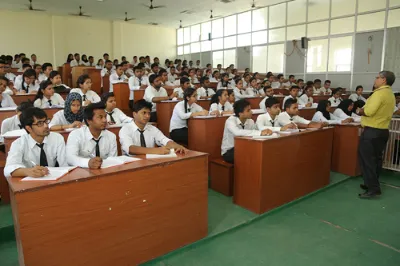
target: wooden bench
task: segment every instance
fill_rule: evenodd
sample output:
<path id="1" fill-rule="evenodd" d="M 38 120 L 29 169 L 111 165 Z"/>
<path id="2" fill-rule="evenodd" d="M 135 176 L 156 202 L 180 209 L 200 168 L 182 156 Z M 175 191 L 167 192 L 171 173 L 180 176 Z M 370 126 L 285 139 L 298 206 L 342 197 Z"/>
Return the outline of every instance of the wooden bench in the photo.
<path id="1" fill-rule="evenodd" d="M 210 161 L 210 175 L 211 183 L 210 188 L 226 196 L 233 196 L 234 171 L 234 167 L 233 164 L 227 163 L 221 158 L 217 158 Z"/>

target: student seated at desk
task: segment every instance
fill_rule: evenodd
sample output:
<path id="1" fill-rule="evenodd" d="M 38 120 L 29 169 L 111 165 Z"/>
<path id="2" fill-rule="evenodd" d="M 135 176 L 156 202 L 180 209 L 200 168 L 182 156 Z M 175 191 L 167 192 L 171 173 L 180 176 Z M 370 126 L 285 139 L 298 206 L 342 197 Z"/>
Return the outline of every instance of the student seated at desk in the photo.
<path id="1" fill-rule="evenodd" d="M 189 79 L 191 84 L 199 83 L 199 80 L 197 79 L 196 70 L 192 68 L 191 70 L 190 68 L 188 75 L 189 73 Z"/>
<path id="2" fill-rule="evenodd" d="M 84 119 L 86 126 L 80 128 L 71 132 L 68 137 L 66 148 L 67 156 L 67 161 L 69 165 L 82 167 L 85 168 L 97 169 L 101 168 L 103 159 L 117 156 L 117 146 L 116 135 L 106 129 L 107 121 L 104 102 L 89 104 L 84 110 Z"/>
<path id="3" fill-rule="evenodd" d="M 264 92 L 260 89 L 258 89 L 259 84 L 257 83 L 257 79 L 255 78 L 251 78 L 249 82 L 250 82 L 250 84 L 246 89 L 245 91 L 247 96 L 253 97 L 260 96 L 264 95 Z"/>
<path id="4" fill-rule="evenodd" d="M 336 124 L 344 124 L 348 123 L 353 122 L 353 119 L 349 117 L 350 118 L 341 119 L 331 114 L 331 105 L 330 101 L 326 100 L 320 100 L 318 104 L 317 110 L 312 119 L 312 121 L 317 122 L 325 122 L 331 125 Z"/>
<path id="5" fill-rule="evenodd" d="M 61 167 L 68 166 L 66 159 L 66 154 L 64 138 L 58 133 L 50 132 L 48 125 L 50 121 L 44 111 L 39 108 L 32 107 L 24 110 L 20 117 L 21 125 L 27 132 L 28 134 L 21 136 L 12 143 L 8 154 L 4 171 L 5 177 L 24 177 L 28 176 L 33 177 L 41 177 L 46 176 L 49 172 L 46 167 Z"/>
<path id="6" fill-rule="evenodd" d="M 354 105 L 353 101 L 349 99 L 346 99 L 341 102 L 333 113 L 333 115 L 339 118 L 340 119 L 345 119 L 350 117 L 353 118 L 354 122 L 359 122 L 361 121 L 361 117 L 356 114 L 352 112 Z"/>
<path id="7" fill-rule="evenodd" d="M 82 97 L 83 106 L 86 106 L 92 103 L 100 102 L 101 100 L 100 96 L 94 91 L 91 90 L 92 82 L 91 78 L 87 75 L 86 74 L 80 76 L 77 81 L 77 84 L 79 88 L 75 88 L 70 91 L 70 93 L 75 93 L 73 92 L 80 94 Z"/>
<path id="8" fill-rule="evenodd" d="M 34 107 L 41 108 L 48 108 L 54 106 L 63 106 L 65 101 L 64 100 L 61 96 L 60 94 L 54 92 L 53 84 L 50 80 L 46 80 L 40 84 L 40 86 L 35 98 L 34 103 Z"/>
<path id="9" fill-rule="evenodd" d="M 98 59 L 98 62 L 95 66 L 96 70 L 97 69 L 103 70 L 104 68 L 104 60 L 102 59 Z"/>
<path id="10" fill-rule="evenodd" d="M 115 84 L 122 83 L 126 83 L 128 82 L 128 78 L 127 77 L 124 73 L 123 66 L 124 65 L 121 64 L 117 65 L 114 73 L 110 75 L 109 81 L 110 79 L 110 85 L 109 92 L 113 92 L 113 85 Z"/>
<path id="11" fill-rule="evenodd" d="M 42 72 L 39 76 L 38 74 L 38 79 L 39 83 L 40 83 L 47 80 L 48 79 L 50 74 L 53 70 L 53 67 L 51 63 L 44 63 L 41 67 Z"/>
<path id="12" fill-rule="evenodd" d="M 196 104 L 197 100 L 197 94 L 195 88 L 187 88 L 184 93 L 184 100 L 176 104 L 174 108 L 172 116 L 170 122 L 170 135 L 171 139 L 178 143 L 185 144 L 183 145 L 188 145 L 188 133 L 187 120 L 192 117 L 199 116 L 204 116 L 208 115 L 209 111 L 202 108 L 202 107 Z"/>
<path id="13" fill-rule="evenodd" d="M 23 74 L 22 77 L 22 81 L 15 84 L 15 87 L 16 91 L 13 91 L 17 94 L 25 94 L 30 93 L 28 94 L 33 94 L 37 92 L 39 88 L 39 86 L 36 82 L 36 74 L 35 70 L 31 69 L 27 69 Z"/>
<path id="14" fill-rule="evenodd" d="M 229 77 L 228 73 L 223 73 L 221 76 L 221 81 L 218 82 L 217 87 L 217 91 L 221 89 L 228 89 L 229 85 Z"/>
<path id="15" fill-rule="evenodd" d="M 243 86 L 243 82 L 241 78 L 239 78 L 235 80 L 235 84 L 236 84 L 234 88 L 233 88 L 235 100 L 237 101 L 241 99 L 243 99 L 247 97 L 245 88 Z"/>
<path id="16" fill-rule="evenodd" d="M 267 111 L 266 108 L 266 107 L 265 103 L 268 98 L 273 97 L 274 97 L 274 91 L 271 86 L 267 86 L 263 89 L 265 89 L 265 95 L 264 99 L 260 102 L 259 106 L 261 110 Z"/>
<path id="17" fill-rule="evenodd" d="M 136 102 L 133 106 L 133 114 L 134 120 L 124 125 L 119 132 L 119 140 L 121 144 L 121 148 L 124 154 L 128 155 L 151 154 L 168 154 L 171 149 L 175 149 L 175 152 L 182 153 L 186 153 L 187 149 L 180 145 L 169 139 L 156 127 L 148 123 L 149 122 L 152 104 L 143 99 Z"/>
<path id="18" fill-rule="evenodd" d="M 82 60 L 81 62 L 80 55 L 79 53 L 75 53 L 74 55 L 74 59 L 70 62 L 70 67 L 72 68 L 78 66 L 84 66 L 84 62 Z"/>
<path id="19" fill-rule="evenodd" d="M 274 132 L 284 131 L 288 129 L 295 129 L 296 127 L 297 126 L 292 123 L 290 123 L 281 127 L 279 126 L 278 125 L 277 118 L 281 111 L 279 105 L 280 105 L 279 100 L 273 97 L 266 97 L 265 106 L 263 109 L 265 109 L 266 113 L 258 116 L 256 122 L 257 128 L 260 130 L 268 129 Z"/>
<path id="20" fill-rule="evenodd" d="M 158 73 L 160 74 L 157 74 L 161 77 L 162 85 L 163 88 L 168 89 L 174 89 L 180 87 L 180 85 L 175 85 L 175 83 L 172 83 L 168 81 L 168 74 L 166 70 L 165 69 L 161 69 Z"/>
<path id="21" fill-rule="evenodd" d="M 332 93 L 332 92 L 331 88 L 330 90 L 331 82 L 330 80 L 325 80 L 324 85 L 321 89 L 321 91 L 323 94 L 327 94 L 328 95 Z"/>
<path id="22" fill-rule="evenodd" d="M 364 108 L 365 102 L 363 100 L 359 100 L 355 102 L 354 102 L 352 110 L 352 117 L 356 117 L 357 119 L 359 116 L 361 120 L 361 117 L 359 115 L 359 111 Z"/>
<path id="23" fill-rule="evenodd" d="M 82 98 L 80 94 L 76 93 L 69 93 L 64 104 L 64 110 L 61 110 L 55 113 L 48 127 L 53 131 L 60 131 L 64 130 L 68 128 L 78 128 L 82 126 L 83 116 Z"/>
<path id="24" fill-rule="evenodd" d="M 21 126 L 20 117 L 21 113 L 25 110 L 34 106 L 32 104 L 31 102 L 22 102 L 16 109 L 16 115 L 13 116 L 8 118 L 4 119 L 1 125 L 1 135 L 3 135 L 8 132 L 11 131 L 18 130 L 22 128 Z"/>
<path id="25" fill-rule="evenodd" d="M 297 128 L 301 129 L 310 128 L 321 128 L 328 125 L 327 123 L 313 122 L 305 119 L 299 116 L 299 112 L 297 100 L 295 99 L 287 99 L 285 103 L 284 109 L 285 111 L 279 114 L 278 119 L 277 117 L 278 126 L 284 126 L 289 124 L 292 123 L 296 124 Z"/>
<path id="26" fill-rule="evenodd" d="M 212 75 L 212 78 L 210 78 L 210 82 L 214 83 L 218 83 L 220 80 L 220 72 L 217 70 L 215 70 Z"/>
<path id="27" fill-rule="evenodd" d="M 210 114 L 215 113 L 216 110 L 219 114 L 217 115 L 233 114 L 233 106 L 229 103 L 228 98 L 228 91 L 226 90 L 219 90 L 212 96 L 210 104 Z"/>
<path id="28" fill-rule="evenodd" d="M 324 94 L 324 92 L 321 88 L 321 80 L 319 79 L 315 79 L 313 83 L 314 87 L 313 92 L 315 94 L 320 95 Z"/>
<path id="29" fill-rule="evenodd" d="M 105 76 L 109 76 L 115 72 L 113 69 L 113 65 L 111 61 L 109 60 L 108 59 L 105 63 L 105 67 L 101 70 L 101 77 L 103 78 Z"/>
<path id="30" fill-rule="evenodd" d="M 134 76 L 131 76 L 128 81 L 130 92 L 129 102 L 129 106 L 132 107 L 133 106 L 134 98 L 134 90 L 145 89 L 148 87 L 149 83 L 148 78 L 143 76 L 143 72 L 144 73 L 141 66 L 138 66 L 134 67 Z"/>
<path id="31" fill-rule="evenodd" d="M 224 160 L 229 163 L 234 163 L 234 138 L 240 136 L 263 136 L 270 135 L 273 133 L 271 130 L 267 129 L 260 131 L 256 129 L 256 125 L 252 119 L 252 115 L 251 106 L 249 102 L 244 99 L 236 101 L 233 107 L 234 109 L 234 115 L 229 117 L 226 121 L 225 124 L 222 142 L 221 147 L 221 154 Z"/>
<path id="32" fill-rule="evenodd" d="M 235 95 L 233 89 L 229 89 L 227 90 L 228 94 L 228 101 L 233 107 L 233 105 L 235 102 Z"/>
<path id="33" fill-rule="evenodd" d="M 49 79 L 53 85 L 53 87 L 55 91 L 65 91 L 71 88 L 68 87 L 68 86 L 62 83 L 61 74 L 57 71 L 52 71 L 49 76 Z"/>
<path id="34" fill-rule="evenodd" d="M 178 77 L 176 73 L 176 69 L 175 66 L 171 66 L 169 69 L 168 77 L 168 81 L 173 84 L 174 84 L 174 83 Z"/>
<path id="35" fill-rule="evenodd" d="M 332 107 L 337 107 L 342 101 L 341 97 L 342 91 L 340 87 L 339 87 L 335 89 L 334 89 L 332 93 L 332 98 L 331 96 L 328 100 L 330 101 Z"/>
<path id="36" fill-rule="evenodd" d="M 249 73 L 245 73 L 243 76 L 242 80 L 243 82 L 243 87 L 247 89 L 250 85 L 250 83 L 251 75 Z"/>
<path id="37" fill-rule="evenodd" d="M 285 97 L 282 103 L 282 108 L 283 110 L 287 109 L 285 107 L 285 102 L 289 99 L 293 99 L 297 100 L 298 98 L 298 92 L 299 88 L 297 86 L 294 86 L 290 87 L 289 91 L 289 95 Z"/>
<path id="38" fill-rule="evenodd" d="M 306 87 L 303 92 L 303 93 L 298 99 L 298 101 L 299 105 L 307 107 L 312 107 L 313 103 L 313 97 L 312 99 L 313 91 L 313 87 L 311 86 L 306 86 Z"/>
<path id="39" fill-rule="evenodd" d="M 2 76 L 0 76 L 0 108 L 11 107 L 15 107 L 17 106 L 12 98 L 9 93 L 6 92 L 6 89 L 9 83 L 9 81 L 6 77 Z"/>
<path id="40" fill-rule="evenodd" d="M 110 92 L 108 93 L 104 93 L 102 97 L 102 101 L 105 105 L 105 109 L 107 116 L 107 123 L 110 125 L 114 125 L 114 124 L 118 125 L 122 125 L 122 124 L 131 122 L 133 118 L 128 116 L 123 113 L 120 109 L 116 108 L 116 100 L 114 94 L 115 93 Z"/>
<path id="41" fill-rule="evenodd" d="M 192 86 L 190 82 L 189 78 L 185 77 L 181 77 L 180 82 L 181 87 L 175 88 L 173 92 L 175 92 L 177 95 L 178 100 L 183 100 L 184 98 L 184 91 Z"/>
<path id="42" fill-rule="evenodd" d="M 359 101 L 357 100 L 362 100 L 362 101 L 366 102 L 366 100 L 362 95 L 363 91 L 363 87 L 360 85 L 359 84 L 356 88 L 356 92 L 350 95 L 349 98 L 350 99 L 354 102 Z"/>
<path id="43" fill-rule="evenodd" d="M 210 83 L 209 78 L 206 76 L 205 76 L 200 79 L 200 83 L 201 87 L 197 89 L 197 90 L 198 99 L 208 99 L 214 95 L 215 93 L 214 89 L 210 88 L 209 89 Z"/>

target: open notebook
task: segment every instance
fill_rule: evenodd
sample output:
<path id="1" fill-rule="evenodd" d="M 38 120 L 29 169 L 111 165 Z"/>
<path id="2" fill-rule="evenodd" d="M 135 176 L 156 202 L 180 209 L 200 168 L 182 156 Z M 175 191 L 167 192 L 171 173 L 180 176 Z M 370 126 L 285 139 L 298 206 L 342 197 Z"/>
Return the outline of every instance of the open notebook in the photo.
<path id="1" fill-rule="evenodd" d="M 48 175 L 44 177 L 37 178 L 33 177 L 26 177 L 21 180 L 22 181 L 54 181 L 59 179 L 76 168 L 78 167 L 48 167 L 49 171 L 49 175 Z"/>
<path id="2" fill-rule="evenodd" d="M 137 161 L 142 159 L 138 158 L 125 156 L 119 156 L 117 157 L 108 157 L 108 158 L 103 160 L 101 168 L 107 168 L 115 166 L 121 165 L 132 162 Z"/>
<path id="3" fill-rule="evenodd" d="M 174 149 L 171 149 L 169 154 L 162 155 L 156 154 L 146 154 L 146 159 L 150 159 L 163 158 L 172 158 L 177 157 L 177 156 Z"/>

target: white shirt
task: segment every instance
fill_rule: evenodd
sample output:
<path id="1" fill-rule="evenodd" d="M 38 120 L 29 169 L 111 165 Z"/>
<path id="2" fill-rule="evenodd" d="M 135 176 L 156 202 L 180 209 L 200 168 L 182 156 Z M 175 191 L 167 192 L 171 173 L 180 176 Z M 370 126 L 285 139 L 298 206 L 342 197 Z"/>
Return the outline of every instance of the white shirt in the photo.
<path id="1" fill-rule="evenodd" d="M 330 88 L 326 89 L 325 87 L 321 87 L 320 89 L 320 93 L 321 92 L 325 93 L 323 94 L 327 93 L 331 94 L 332 92 Z"/>
<path id="2" fill-rule="evenodd" d="M 313 103 L 313 98 L 311 97 L 309 97 L 305 94 L 301 95 L 303 96 L 298 97 L 298 101 L 299 105 L 304 105 L 304 106 L 309 103 Z"/>
<path id="3" fill-rule="evenodd" d="M 246 91 L 246 95 L 253 96 L 251 97 L 259 96 L 260 93 L 259 90 L 258 90 L 254 88 L 249 86 L 250 87 L 246 88 L 245 93 Z"/>
<path id="4" fill-rule="evenodd" d="M 339 118 L 339 119 L 343 120 L 350 117 L 350 116 L 345 113 L 341 109 L 337 108 L 334 112 L 333 114 L 334 116 Z M 353 113 L 352 112 L 351 118 L 353 118 L 355 122 L 361 122 L 361 117 Z"/>
<path id="5" fill-rule="evenodd" d="M 163 88 L 161 87 L 158 91 L 153 87 L 150 85 L 145 89 L 145 93 L 143 98 L 148 102 L 152 103 L 153 104 L 152 108 L 152 112 L 156 112 L 156 103 L 152 102 L 152 99 L 155 97 L 168 97 L 167 91 Z"/>
<path id="6" fill-rule="evenodd" d="M 360 96 L 355 93 L 354 93 L 350 95 L 349 98 L 350 99 L 354 102 L 359 101 L 357 100 L 361 100 L 365 102 L 366 102 L 366 100 L 362 95 Z"/>
<path id="7" fill-rule="evenodd" d="M 133 118 L 126 115 L 120 109 L 116 108 L 114 108 L 111 113 L 109 113 L 106 111 L 107 117 L 107 122 L 111 122 L 111 118 L 110 114 L 112 114 L 112 116 L 114 120 L 115 124 L 119 125 L 124 123 L 128 123 L 132 121 L 133 119 Z"/>
<path id="8" fill-rule="evenodd" d="M 257 117 L 256 123 L 258 130 L 259 130 L 269 129 L 275 132 L 279 132 L 281 129 L 281 128 L 278 124 L 277 118 L 278 120 L 278 115 L 274 117 L 276 118 L 273 120 L 268 112 L 267 112 L 263 114 L 262 114 Z"/>
<path id="9" fill-rule="evenodd" d="M 107 73 L 110 75 L 116 72 L 114 71 L 116 70 L 111 69 L 110 72 L 108 69 L 104 68 L 101 70 L 101 77 L 104 77 L 106 74 Z"/>
<path id="10" fill-rule="evenodd" d="M 6 73 L 5 76 L 10 81 L 14 83 L 15 81 L 16 75 L 15 75 L 12 73 Z"/>
<path id="11" fill-rule="evenodd" d="M 178 98 L 184 98 L 184 92 L 182 88 L 180 87 L 176 88 L 172 91 L 174 92 L 177 92 L 178 94 Z"/>
<path id="12" fill-rule="evenodd" d="M 125 72 L 125 74 L 128 78 L 128 75 L 130 77 L 134 76 L 134 72 L 132 68 L 128 68 Z"/>
<path id="13" fill-rule="evenodd" d="M 261 135 L 261 131 L 257 130 L 254 121 L 251 119 L 247 119 L 245 123 L 244 124 L 244 129 L 241 125 L 241 122 L 239 118 L 235 116 L 231 116 L 226 120 L 225 124 L 222 142 L 221 149 L 221 155 L 225 154 L 226 152 L 234 147 L 234 138 L 238 136 L 257 136 Z"/>
<path id="14" fill-rule="evenodd" d="M 96 103 L 101 101 L 101 99 L 99 95 L 94 91 L 92 90 L 88 90 L 85 95 L 86 95 L 85 100 L 84 97 L 83 91 L 79 88 L 75 88 L 71 90 L 70 93 L 74 93 L 72 92 L 79 93 L 82 97 L 82 101 L 88 100 L 92 103 Z"/>
<path id="15" fill-rule="evenodd" d="M 50 98 L 52 106 L 64 106 L 64 102 L 65 102 L 61 95 L 57 93 L 54 93 Z M 49 104 L 49 100 L 48 98 L 43 96 L 43 98 L 41 99 L 36 99 L 34 103 L 34 107 L 43 108 L 47 108 L 51 107 Z"/>
<path id="16" fill-rule="evenodd" d="M 311 121 L 305 119 L 297 115 L 292 117 L 291 118 L 287 112 L 281 112 L 278 116 L 277 121 L 279 126 L 284 126 L 292 122 L 297 123 L 309 125 Z"/>
<path id="17" fill-rule="evenodd" d="M 171 75 L 173 74 L 168 74 L 168 81 L 172 83 L 174 83 L 178 77 L 176 74 Z"/>
<path id="18" fill-rule="evenodd" d="M 216 83 L 220 81 L 218 80 L 214 77 L 212 77 L 208 80 L 212 83 Z"/>
<path id="19" fill-rule="evenodd" d="M 84 126 L 71 132 L 68 137 L 66 148 L 67 156 L 67 161 L 69 165 L 82 167 L 87 168 L 90 160 L 90 156 L 96 154 L 96 143 L 93 139 L 93 136 L 90 131 L 88 127 Z M 101 158 L 104 159 L 117 156 L 117 143 L 115 134 L 107 130 L 103 130 L 100 135 L 99 141 L 100 155 Z"/>
<path id="20" fill-rule="evenodd" d="M 269 96 L 265 96 L 261 102 L 259 104 L 260 109 L 265 110 L 263 111 L 267 111 L 265 104 L 266 100 L 270 97 Z"/>
<path id="21" fill-rule="evenodd" d="M 38 78 L 39 82 L 42 82 L 47 80 L 48 78 L 44 73 L 40 73 L 42 74 L 39 74 Z"/>
<path id="22" fill-rule="evenodd" d="M 4 173 L 5 177 L 11 177 L 12 172 L 20 168 L 31 168 L 35 165 L 32 164 L 33 161 L 36 165 L 40 165 L 40 157 L 41 149 L 36 145 L 37 143 L 31 136 L 30 134 L 26 134 L 21 136 L 13 142 L 7 156 L 6 165 L 4 169 Z M 44 138 L 44 144 L 43 148 L 46 154 L 48 166 L 53 167 L 58 163 L 60 167 L 68 166 L 66 159 L 66 155 L 65 142 L 63 136 L 58 133 L 50 132 L 50 134 Z"/>
<path id="23" fill-rule="evenodd" d="M 59 110 L 61 111 L 56 112 L 53 116 L 49 125 L 50 130 L 52 126 L 63 125 L 67 125 L 71 124 L 66 119 L 64 115 L 64 110 Z"/>
<path id="24" fill-rule="evenodd" d="M 331 103 L 331 107 L 337 107 L 340 103 L 342 100 L 343 99 L 339 98 L 335 99 L 333 96 L 331 97 L 327 100 Z"/>
<path id="25" fill-rule="evenodd" d="M 175 129 L 187 128 L 187 121 L 191 116 L 191 114 L 195 112 L 199 112 L 203 110 L 203 108 L 195 103 L 194 102 L 191 106 L 187 106 L 187 112 L 185 112 L 185 110 L 184 106 L 185 102 L 184 101 L 180 101 L 175 105 L 172 116 L 170 122 L 170 127 L 169 132 L 171 132 Z"/>
<path id="26" fill-rule="evenodd" d="M 15 107 L 17 106 L 11 96 L 6 92 L 4 92 L 0 95 L 2 95 L 1 106 L 2 108 L 9 107 Z"/>
<path id="27" fill-rule="evenodd" d="M 239 88 L 235 87 L 234 86 L 233 92 L 234 90 L 235 101 L 239 101 L 238 100 L 246 98 L 245 90 L 240 90 Z"/>
<path id="28" fill-rule="evenodd" d="M 345 120 L 337 117 L 330 113 L 329 112 L 330 118 L 331 119 L 326 119 L 322 113 L 323 112 L 317 111 L 314 115 L 312 119 L 312 121 L 317 122 L 326 122 L 332 125 L 337 124 L 341 124 L 342 120 Z"/>
<path id="29" fill-rule="evenodd" d="M 285 110 L 285 106 L 284 108 L 286 100 L 292 98 L 290 99 L 295 99 L 290 95 L 289 95 L 285 97 L 282 103 L 282 110 Z M 297 96 L 296 99 L 297 101 Z"/>
<path id="30" fill-rule="evenodd" d="M 79 62 L 75 59 L 74 59 L 70 62 L 70 66 L 71 68 L 74 67 L 78 66 L 82 66 L 84 65 L 83 61 L 79 61 Z"/>
<path id="31" fill-rule="evenodd" d="M 100 69 L 100 70 L 104 69 L 104 66 L 98 65 L 96 63 L 95 67 L 96 69 Z"/>
<path id="32" fill-rule="evenodd" d="M 12 66 L 10 67 L 15 68 L 21 68 L 22 67 L 22 63 L 20 60 L 18 63 L 15 61 L 13 61 L 12 64 Z"/>
<path id="33" fill-rule="evenodd" d="M 272 82 L 271 85 L 272 88 L 275 89 L 279 89 L 281 85 L 280 82 Z"/>
<path id="34" fill-rule="evenodd" d="M 229 87 L 229 82 L 227 82 L 227 86 L 224 86 L 224 88 L 221 81 L 219 81 L 217 85 L 217 90 L 224 89 L 228 89 Z"/>
<path id="35" fill-rule="evenodd" d="M 313 87 L 313 94 L 320 94 L 322 92 L 322 88 L 318 88 L 320 89 Z"/>
<path id="36" fill-rule="evenodd" d="M 32 93 L 32 91 L 38 91 L 40 86 L 38 86 L 40 85 L 35 83 L 28 85 L 30 86 L 28 86 L 25 81 L 24 83 L 25 89 L 28 88 L 28 93 Z M 22 82 L 16 82 L 15 84 L 15 88 L 16 88 L 18 92 L 23 91 L 22 84 Z"/>
<path id="37" fill-rule="evenodd" d="M 136 124 L 132 121 L 131 123 L 126 123 L 121 129 L 119 133 L 119 139 L 121 146 L 121 148 L 124 154 L 129 155 L 129 147 L 133 145 L 141 147 L 140 137 L 140 133 Z M 151 148 L 158 146 L 166 146 L 171 140 L 164 135 L 159 129 L 155 127 L 150 124 L 146 124 L 143 134 L 145 139 L 146 147 Z"/>
<path id="38" fill-rule="evenodd" d="M 135 76 L 131 76 L 128 81 L 128 83 L 130 91 L 130 96 L 129 100 L 134 100 L 134 92 L 132 91 L 140 89 L 140 86 L 143 85 L 148 85 L 150 84 L 147 77 L 141 77 L 139 80 L 139 78 Z"/>
<path id="39" fill-rule="evenodd" d="M 211 113 L 212 112 L 218 110 L 221 114 L 224 111 L 232 111 L 234 110 L 232 104 L 230 104 L 227 100 L 224 105 L 224 110 L 222 110 L 222 107 L 221 103 L 215 103 L 211 104 L 209 112 Z"/>
<path id="40" fill-rule="evenodd" d="M 197 78 L 198 77 L 192 77 L 194 78 L 190 77 L 189 78 L 191 84 L 198 83 L 199 83 L 199 82 Z"/>
<path id="41" fill-rule="evenodd" d="M 8 132 L 11 131 L 15 130 L 19 130 L 20 129 L 19 124 L 20 126 L 20 121 L 18 115 L 14 115 L 14 116 L 4 119 L 1 125 L 1 135 L 3 135 Z"/>
<path id="42" fill-rule="evenodd" d="M 110 86 L 109 91 L 112 92 L 113 92 L 113 84 L 122 83 L 124 83 L 125 80 L 128 79 L 125 75 L 126 74 L 123 74 L 120 76 L 119 77 L 115 71 L 112 75 L 111 73 L 109 80 L 110 80 Z"/>
<path id="43" fill-rule="evenodd" d="M 216 93 L 215 92 L 212 88 L 205 89 L 204 87 L 201 87 L 196 90 L 197 92 L 197 97 L 198 95 L 197 99 L 201 99 L 199 98 L 207 96 L 207 91 L 208 93 L 208 98 L 209 98 Z"/>

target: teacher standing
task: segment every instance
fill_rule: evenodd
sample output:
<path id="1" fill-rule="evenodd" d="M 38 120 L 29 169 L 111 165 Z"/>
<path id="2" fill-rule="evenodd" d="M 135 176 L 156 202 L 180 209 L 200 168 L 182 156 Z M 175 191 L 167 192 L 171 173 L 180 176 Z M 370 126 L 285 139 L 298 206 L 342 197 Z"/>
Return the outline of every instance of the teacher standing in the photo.
<path id="1" fill-rule="evenodd" d="M 374 85 L 375 89 L 373 93 L 368 99 L 363 109 L 359 110 L 359 115 L 362 115 L 361 124 L 364 129 L 361 135 L 358 152 L 359 156 L 361 171 L 365 182 L 359 186 L 367 192 L 358 195 L 360 198 L 365 199 L 373 198 L 377 196 L 381 195 L 379 176 L 382 169 L 383 157 L 384 150 L 389 137 L 389 126 L 395 105 L 395 98 L 391 87 L 395 81 L 395 76 L 393 72 L 387 71 L 381 71 L 376 78 Z"/>

